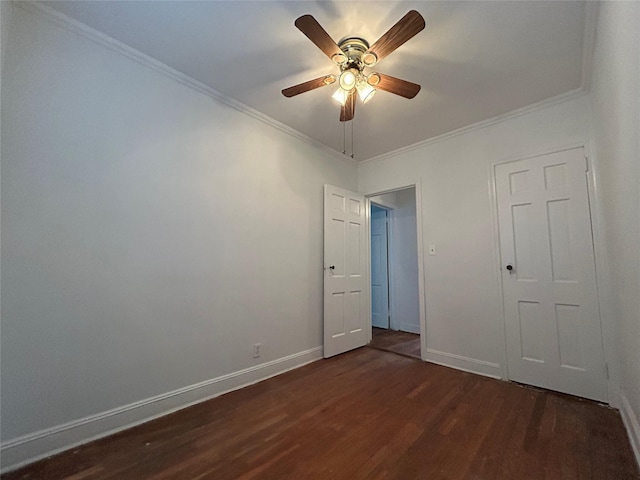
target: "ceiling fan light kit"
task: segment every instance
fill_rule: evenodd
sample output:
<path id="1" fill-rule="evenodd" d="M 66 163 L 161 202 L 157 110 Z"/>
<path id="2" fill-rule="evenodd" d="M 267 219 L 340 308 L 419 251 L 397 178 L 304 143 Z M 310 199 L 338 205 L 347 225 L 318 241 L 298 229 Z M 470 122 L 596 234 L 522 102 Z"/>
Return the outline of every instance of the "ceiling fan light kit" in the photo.
<path id="1" fill-rule="evenodd" d="M 412 9 L 371 46 L 365 39 L 358 37 L 346 37 L 337 44 L 311 15 L 304 15 L 295 20 L 294 25 L 304 34 L 341 69 L 338 76 L 332 74 L 281 90 L 284 96 L 291 97 L 320 87 L 338 82 L 339 87 L 332 96 L 341 105 L 340 122 L 350 121 L 354 118 L 356 98 L 356 90 L 363 104 L 369 102 L 378 88 L 406 98 L 413 98 L 420 91 L 420 85 L 376 72 L 365 74 L 364 69 L 373 67 L 381 60 L 425 28 L 424 18 L 416 11 Z"/>
<path id="2" fill-rule="evenodd" d="M 353 89 L 360 74 L 359 70 L 355 68 L 349 68 L 342 71 L 339 78 L 339 84 L 341 88 L 347 91 Z"/>
<path id="3" fill-rule="evenodd" d="M 363 104 L 365 104 L 372 99 L 376 91 L 367 81 L 363 79 L 357 84 L 356 88 L 358 92 L 360 98 Z"/>
<path id="4" fill-rule="evenodd" d="M 341 88 L 338 88 L 332 96 L 332 98 L 338 102 L 341 106 L 345 106 L 348 96 L 349 96 L 349 92 Z"/>

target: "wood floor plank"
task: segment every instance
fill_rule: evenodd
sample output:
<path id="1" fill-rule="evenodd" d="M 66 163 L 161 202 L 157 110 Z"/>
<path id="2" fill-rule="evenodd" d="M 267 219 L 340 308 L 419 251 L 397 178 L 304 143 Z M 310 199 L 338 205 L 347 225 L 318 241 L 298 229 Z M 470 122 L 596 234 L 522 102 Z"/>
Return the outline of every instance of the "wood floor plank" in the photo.
<path id="1" fill-rule="evenodd" d="M 7 480 L 218 479 L 374 479 L 397 480 L 420 479 L 438 480 L 553 479 L 638 480 L 640 475 L 618 412 L 594 402 L 465 373 L 372 348 L 365 348 L 323 360 L 55 456 L 2 476 Z"/>

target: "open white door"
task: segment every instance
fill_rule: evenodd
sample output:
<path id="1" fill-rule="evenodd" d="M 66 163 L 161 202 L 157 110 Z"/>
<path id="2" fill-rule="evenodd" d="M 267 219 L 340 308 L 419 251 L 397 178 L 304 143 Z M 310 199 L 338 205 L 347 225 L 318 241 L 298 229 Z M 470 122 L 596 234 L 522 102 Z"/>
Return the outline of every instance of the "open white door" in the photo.
<path id="1" fill-rule="evenodd" d="M 509 379 L 602 401 L 607 401 L 607 393 L 599 311 L 597 297 L 594 257 L 586 176 L 586 162 L 583 148 L 578 148 L 499 165 L 495 169 L 499 215 L 500 245 L 503 266 L 503 287 Z"/>
<path id="2" fill-rule="evenodd" d="M 369 326 L 368 311 L 367 279 L 368 265 L 365 222 L 366 213 L 364 196 L 330 185 L 325 185 L 324 196 L 324 357 L 327 358 L 365 345 L 367 340 L 367 330 Z"/>

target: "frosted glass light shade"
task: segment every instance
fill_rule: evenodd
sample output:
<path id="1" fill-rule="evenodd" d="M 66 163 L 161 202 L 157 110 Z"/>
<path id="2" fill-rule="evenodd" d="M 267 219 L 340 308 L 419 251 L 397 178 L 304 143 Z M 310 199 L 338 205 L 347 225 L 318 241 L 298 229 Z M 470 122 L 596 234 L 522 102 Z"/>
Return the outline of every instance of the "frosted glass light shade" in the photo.
<path id="1" fill-rule="evenodd" d="M 357 90 L 361 100 L 364 104 L 368 102 L 374 95 L 376 91 L 372 86 L 365 82 L 360 82 L 357 86 Z"/>
<path id="2" fill-rule="evenodd" d="M 346 104 L 347 99 L 349 95 L 349 92 L 341 88 L 338 88 L 334 94 L 331 97 L 343 106 Z"/>

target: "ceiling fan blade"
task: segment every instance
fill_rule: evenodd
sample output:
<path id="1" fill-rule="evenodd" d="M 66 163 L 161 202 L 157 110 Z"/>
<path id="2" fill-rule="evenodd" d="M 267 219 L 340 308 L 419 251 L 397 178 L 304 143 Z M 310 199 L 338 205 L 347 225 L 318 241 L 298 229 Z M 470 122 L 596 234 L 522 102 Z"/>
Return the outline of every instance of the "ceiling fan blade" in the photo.
<path id="1" fill-rule="evenodd" d="M 411 10 L 381 37 L 369 48 L 369 52 L 375 53 L 378 61 L 381 60 L 425 28 L 425 22 L 423 17 L 416 10 Z"/>
<path id="2" fill-rule="evenodd" d="M 295 20 L 294 25 L 331 59 L 334 55 L 338 54 L 342 55 L 342 52 L 336 43 L 316 20 L 313 16 L 308 14 L 302 16 Z"/>
<path id="3" fill-rule="evenodd" d="M 340 121 L 343 122 L 349 121 L 354 118 L 355 110 L 356 99 L 355 90 L 353 90 L 347 99 L 345 105 L 341 107 L 340 116 Z"/>
<path id="4" fill-rule="evenodd" d="M 334 83 L 336 80 L 336 75 L 327 75 L 293 86 L 292 86 L 282 90 L 282 93 L 284 96 L 289 98 L 302 93 Z"/>
<path id="5" fill-rule="evenodd" d="M 383 90 L 409 99 L 414 98 L 421 89 L 420 85 L 390 76 L 378 73 L 376 74 L 379 78 L 379 82 L 373 86 L 378 89 Z M 374 75 L 370 75 L 371 78 Z"/>

